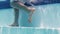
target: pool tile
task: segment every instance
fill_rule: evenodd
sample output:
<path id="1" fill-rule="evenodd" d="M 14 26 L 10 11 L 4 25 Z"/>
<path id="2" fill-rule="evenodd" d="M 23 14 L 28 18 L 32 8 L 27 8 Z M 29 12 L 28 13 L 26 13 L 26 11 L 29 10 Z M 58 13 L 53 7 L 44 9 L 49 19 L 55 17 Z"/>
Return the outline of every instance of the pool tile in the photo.
<path id="1" fill-rule="evenodd" d="M 19 28 L 18 32 L 19 31 L 18 33 L 21 34 L 34 34 L 34 29 L 32 28 Z"/>
<path id="2" fill-rule="evenodd" d="M 18 33 L 17 28 L 11 28 L 10 30 L 10 34 L 17 34 Z"/>
<path id="3" fill-rule="evenodd" d="M 59 34 L 58 30 L 55 29 L 53 32 L 53 34 Z"/>
<path id="4" fill-rule="evenodd" d="M 35 30 L 34 34 L 46 34 L 46 29 L 35 29 Z"/>
<path id="5" fill-rule="evenodd" d="M 45 32 L 47 32 L 47 34 L 52 34 L 53 30 L 51 29 L 49 29 Z"/>
<path id="6" fill-rule="evenodd" d="M 8 34 L 9 32 L 9 28 L 7 27 L 2 27 L 2 34 Z"/>

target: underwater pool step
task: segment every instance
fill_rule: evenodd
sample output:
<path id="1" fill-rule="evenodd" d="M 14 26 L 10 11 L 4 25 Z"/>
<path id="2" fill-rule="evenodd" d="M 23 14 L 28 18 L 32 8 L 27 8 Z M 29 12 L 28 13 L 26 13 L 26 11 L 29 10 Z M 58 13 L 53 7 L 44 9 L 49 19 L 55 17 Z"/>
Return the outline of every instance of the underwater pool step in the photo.
<path id="1" fill-rule="evenodd" d="M 21 27 L 23 28 L 13 27 L 0 27 L 0 34 L 60 34 L 60 30 L 54 29 L 55 30 L 49 29 L 39 29 L 31 28 L 27 28 Z"/>

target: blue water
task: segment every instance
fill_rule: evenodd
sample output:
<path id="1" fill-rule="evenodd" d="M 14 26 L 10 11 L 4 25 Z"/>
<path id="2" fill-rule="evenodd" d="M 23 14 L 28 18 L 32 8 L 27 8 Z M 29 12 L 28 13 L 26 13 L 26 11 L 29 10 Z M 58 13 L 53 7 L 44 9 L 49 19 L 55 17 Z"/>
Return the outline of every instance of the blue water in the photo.
<path id="1" fill-rule="evenodd" d="M 0 26 L 4 26 L 10 24 L 14 21 L 14 13 L 12 9 L 0 9 Z"/>
<path id="2" fill-rule="evenodd" d="M 55 27 L 55 28 L 59 28 L 60 27 L 60 9 L 59 8 L 60 8 L 60 4 L 41 5 L 41 6 L 36 6 L 36 10 L 35 13 L 33 14 L 33 16 L 32 16 L 32 24 L 36 23 L 35 24 L 40 24 L 38 26 L 40 26 L 42 22 L 44 25 L 43 25 L 44 27 Z M 14 12 L 12 8 L 9 9 L 0 9 L 0 26 L 8 26 L 9 24 L 12 24 L 14 22 Z M 20 24 L 20 20 L 22 20 L 23 23 L 27 20 L 24 20 L 26 18 L 26 16 L 22 14 L 23 16 L 25 16 L 25 18 L 24 19 L 22 19 L 23 17 L 21 18 L 21 14 L 20 13 L 19 24 Z M 25 24 L 27 27 L 28 25 L 26 25 L 26 23 Z M 32 25 L 32 26 L 35 26 L 35 25 Z M 27 22 L 27 23 L 29 23 Z M 22 11 L 22 10 L 21 10 Z M 24 11 L 24 10 L 23 11 Z M 25 14 L 25 13 L 24 14 Z M 27 15 L 27 14 L 26 14 Z M 21 19 L 20 18 L 21 18 Z M 31 24 L 30 24 L 31 25 Z"/>
<path id="3" fill-rule="evenodd" d="M 8 26 L 14 22 L 14 12 L 12 8 L 9 9 L 0 9 L 0 25 L 1 27 L 0 27 L 0 34 L 60 34 L 60 30 L 55 29 L 54 31 L 52 29 L 48 29 L 48 30 L 47 29 L 35 29 L 35 28 L 14 28 L 14 27 L 5 27 L 5 26 Z M 34 19 L 33 17 L 36 16 L 35 18 L 37 19 L 37 21 L 41 22 L 40 23 L 39 26 L 41 26 L 41 23 L 43 24 L 44 27 L 49 27 L 52 28 L 53 26 L 54 28 L 59 28 L 60 27 L 60 4 L 50 4 L 50 5 L 35 6 L 36 7 L 36 10 L 34 14 L 36 13 L 36 15 L 35 15 L 32 17 Z M 20 18 L 19 18 L 19 25 L 20 25 L 20 18 L 22 17 L 20 16 Z M 36 12 L 39 12 L 39 13 L 36 13 Z M 32 21 L 32 23 L 35 23 Z M 37 14 L 39 14 L 38 16 Z M 37 18 L 37 16 L 39 17 Z M 39 18 L 40 17 L 40 18 Z M 39 20 L 40 20 L 40 21 Z M 3 27 L 2 27 L 3 26 Z"/>

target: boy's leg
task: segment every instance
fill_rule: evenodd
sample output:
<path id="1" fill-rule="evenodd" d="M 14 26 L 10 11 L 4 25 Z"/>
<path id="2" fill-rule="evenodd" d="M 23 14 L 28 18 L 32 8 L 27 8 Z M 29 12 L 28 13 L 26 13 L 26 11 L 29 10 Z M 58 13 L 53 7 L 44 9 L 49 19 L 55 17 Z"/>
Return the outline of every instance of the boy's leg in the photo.
<path id="1" fill-rule="evenodd" d="M 15 12 L 14 17 L 15 15 L 14 23 L 9 26 L 19 26 L 18 22 L 19 14 L 19 9 L 14 8 L 14 14 Z"/>
<path id="2" fill-rule="evenodd" d="M 31 23 L 32 19 L 32 14 L 33 16 L 34 11 L 31 11 L 29 15 L 28 21 Z"/>
<path id="3" fill-rule="evenodd" d="M 18 12 L 19 12 L 19 8 L 24 8 L 30 11 L 29 19 L 28 20 L 29 20 L 29 22 L 31 22 L 31 18 L 33 13 L 31 13 L 35 11 L 35 8 L 34 7 L 26 6 L 26 5 L 24 5 L 24 3 L 21 2 L 17 2 L 18 3 L 14 2 L 11 4 L 13 8 L 14 7 L 14 11 L 15 11 L 15 22 L 11 26 L 19 26 L 17 25 L 18 24 L 18 15 L 19 13 Z M 16 8 L 18 8 L 17 10 Z M 20 6 L 20 7 L 19 7 Z M 18 13 L 18 14 L 17 13 Z"/>
<path id="4" fill-rule="evenodd" d="M 32 6 L 31 2 L 29 2 L 31 3 L 27 2 L 23 5 L 26 5 L 28 9 L 29 11 L 30 9 L 30 14 L 29 15 L 28 20 L 31 24 L 32 18 L 32 16 L 35 10 L 36 9 Z"/>
<path id="5" fill-rule="evenodd" d="M 30 11 L 35 11 L 35 9 L 36 8 L 32 7 L 32 5 L 26 3 L 18 2 L 19 5 Z"/>
<path id="6" fill-rule="evenodd" d="M 24 4 L 20 3 L 19 2 L 20 6 L 24 7 L 28 10 L 30 11 L 29 17 L 28 20 L 31 24 L 32 18 L 32 16 L 35 10 L 34 6 L 33 8 L 31 4 L 27 3 Z"/>

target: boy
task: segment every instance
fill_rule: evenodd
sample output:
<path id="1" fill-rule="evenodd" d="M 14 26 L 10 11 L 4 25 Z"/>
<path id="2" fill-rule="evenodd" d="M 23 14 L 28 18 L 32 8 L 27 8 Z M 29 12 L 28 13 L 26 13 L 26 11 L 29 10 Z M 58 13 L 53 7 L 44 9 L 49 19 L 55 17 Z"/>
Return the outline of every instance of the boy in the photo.
<path id="1" fill-rule="evenodd" d="M 16 5 L 18 5 L 22 7 L 23 7 L 29 11 L 31 11 L 31 13 L 30 13 L 28 21 L 31 22 L 31 17 L 33 13 L 35 10 L 34 6 L 33 8 L 31 4 L 30 6 L 30 3 L 26 3 L 30 1 L 27 0 L 27 2 L 25 2 L 17 0 L 13 0 L 13 3 L 12 1 L 11 5 L 14 9 L 15 14 L 15 18 L 14 23 L 9 26 L 20 26 L 18 24 L 19 12 L 19 8 L 16 7 Z"/>
<path id="2" fill-rule="evenodd" d="M 32 6 L 42 5 L 49 4 L 60 3 L 60 0 L 27 0 L 27 2 L 22 2 L 18 0 L 14 0 L 14 2 L 23 7 L 30 11 L 31 11 L 31 13 L 28 20 L 29 20 L 30 23 L 32 19 L 31 18 L 32 15 L 35 10 L 36 9 Z M 19 26 L 18 23 L 19 11 L 19 9 L 18 8 L 14 8 L 15 14 L 15 22 L 10 26 Z M 13 5 L 13 7 L 14 7 L 14 6 Z"/>

